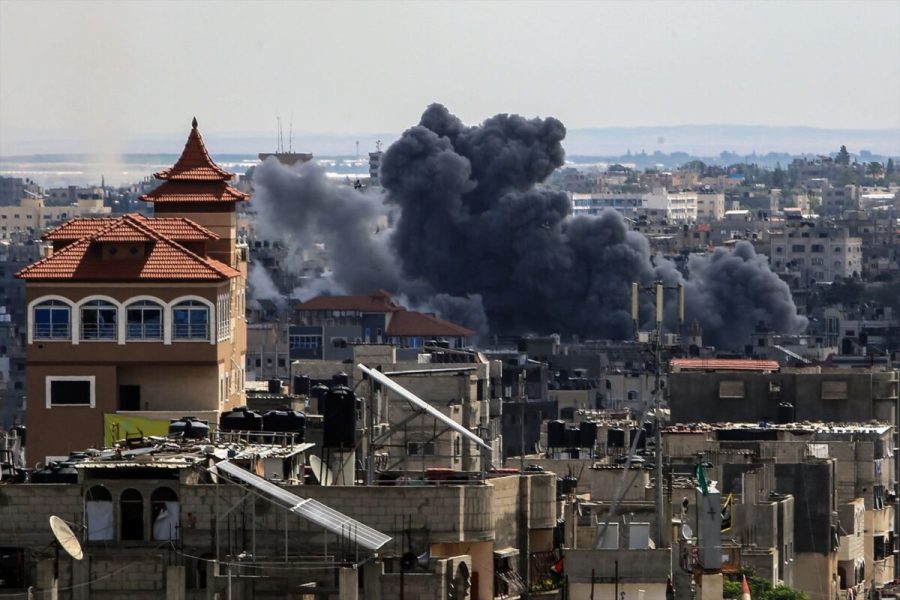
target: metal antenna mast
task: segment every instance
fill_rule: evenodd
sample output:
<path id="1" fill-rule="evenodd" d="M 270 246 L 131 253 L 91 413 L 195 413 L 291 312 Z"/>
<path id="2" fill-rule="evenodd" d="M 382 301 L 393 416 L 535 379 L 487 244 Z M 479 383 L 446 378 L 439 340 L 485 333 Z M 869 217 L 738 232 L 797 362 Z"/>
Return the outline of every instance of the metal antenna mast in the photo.
<path id="1" fill-rule="evenodd" d="M 684 321 L 684 286 L 680 283 L 675 286 L 664 286 L 663 281 L 656 281 L 653 285 L 642 288 L 638 283 L 632 283 L 632 301 L 631 306 L 632 318 L 635 334 L 639 339 L 639 294 L 641 290 L 655 294 L 655 328 L 647 342 L 649 349 L 653 354 L 653 359 L 655 380 L 653 392 L 654 398 L 655 483 L 655 509 L 657 517 L 656 537 L 658 547 L 664 547 L 664 539 L 666 528 L 663 476 L 663 456 L 661 428 L 662 389 L 661 385 L 662 365 L 662 326 L 664 318 L 664 290 L 676 290 L 678 294 L 678 332 L 681 333 Z"/>

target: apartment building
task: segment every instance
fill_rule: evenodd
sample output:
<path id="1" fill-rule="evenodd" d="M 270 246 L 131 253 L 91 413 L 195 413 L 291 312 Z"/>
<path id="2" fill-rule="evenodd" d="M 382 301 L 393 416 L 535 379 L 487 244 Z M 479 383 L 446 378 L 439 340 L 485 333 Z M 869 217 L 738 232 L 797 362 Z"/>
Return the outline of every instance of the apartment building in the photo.
<path id="1" fill-rule="evenodd" d="M 725 212 L 725 193 L 708 190 L 702 190 L 697 192 L 697 220 L 703 222 L 717 221 L 723 219 Z"/>
<path id="2" fill-rule="evenodd" d="M 44 235 L 53 252 L 16 274 L 26 283 L 27 315 L 27 427 L 36 434 L 29 437 L 28 459 L 31 464 L 102 443 L 105 414 L 122 413 L 163 420 L 190 414 L 216 422 L 220 411 L 243 403 L 246 328 L 243 316 L 247 266 L 246 248 L 236 243 L 235 204 L 248 198 L 227 184 L 232 175 L 218 167 L 207 154 L 195 119 L 183 153 L 174 166 L 154 175 L 164 183 L 141 199 L 154 204 L 156 219 L 131 213 L 117 218 L 72 220 Z"/>
<path id="3" fill-rule="evenodd" d="M 82 217 L 108 216 L 112 210 L 105 206 L 102 199 L 84 199 L 70 205 L 48 205 L 43 197 L 36 195 L 27 195 L 16 204 L 5 206 L 0 206 L 0 240 L 11 239 L 16 233 L 25 233 L 34 235 L 46 228 L 60 224 L 69 219 Z"/>
<path id="4" fill-rule="evenodd" d="M 770 239 L 770 261 L 773 271 L 780 274 L 793 274 L 808 288 L 817 283 L 829 283 L 837 279 L 859 276 L 862 272 L 862 238 L 851 236 L 847 228 L 802 223 L 796 227 L 786 227 L 780 232 L 772 232 Z"/>

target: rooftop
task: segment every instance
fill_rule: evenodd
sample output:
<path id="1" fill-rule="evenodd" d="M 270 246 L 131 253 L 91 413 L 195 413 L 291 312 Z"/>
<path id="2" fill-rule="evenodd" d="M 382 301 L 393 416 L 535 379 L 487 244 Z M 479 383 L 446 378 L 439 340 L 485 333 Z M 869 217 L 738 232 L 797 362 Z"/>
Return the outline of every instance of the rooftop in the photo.
<path id="1" fill-rule="evenodd" d="M 695 358 L 675 358 L 670 363 L 672 372 L 693 371 L 740 371 L 773 372 L 779 371 L 780 367 L 777 361 L 769 360 L 735 359 Z"/>

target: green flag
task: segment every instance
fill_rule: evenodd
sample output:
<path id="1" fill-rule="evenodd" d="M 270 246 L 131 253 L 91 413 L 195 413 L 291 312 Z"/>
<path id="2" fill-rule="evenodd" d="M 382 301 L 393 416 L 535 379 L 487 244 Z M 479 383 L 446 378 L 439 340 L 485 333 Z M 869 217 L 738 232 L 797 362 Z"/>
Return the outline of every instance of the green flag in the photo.
<path id="1" fill-rule="evenodd" d="M 698 486 L 703 496 L 708 495 L 709 490 L 708 486 L 708 482 L 706 474 L 706 470 L 705 466 L 701 463 L 696 466 L 695 471 L 695 475 L 698 482 Z"/>

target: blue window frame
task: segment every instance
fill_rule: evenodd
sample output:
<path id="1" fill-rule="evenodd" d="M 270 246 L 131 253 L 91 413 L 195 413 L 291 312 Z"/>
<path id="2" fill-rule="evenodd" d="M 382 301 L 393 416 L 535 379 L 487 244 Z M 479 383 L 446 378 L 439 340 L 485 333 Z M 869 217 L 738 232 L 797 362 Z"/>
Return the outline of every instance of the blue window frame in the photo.
<path id="1" fill-rule="evenodd" d="M 69 305 L 61 301 L 51 300 L 40 303 L 34 307 L 33 320 L 33 338 L 39 340 L 69 340 L 71 335 L 70 321 L 71 317 Z"/>
<path id="2" fill-rule="evenodd" d="M 191 300 L 177 304 L 173 309 L 173 320 L 174 338 L 178 340 L 209 340 L 209 310 L 206 305 L 198 301 Z"/>

